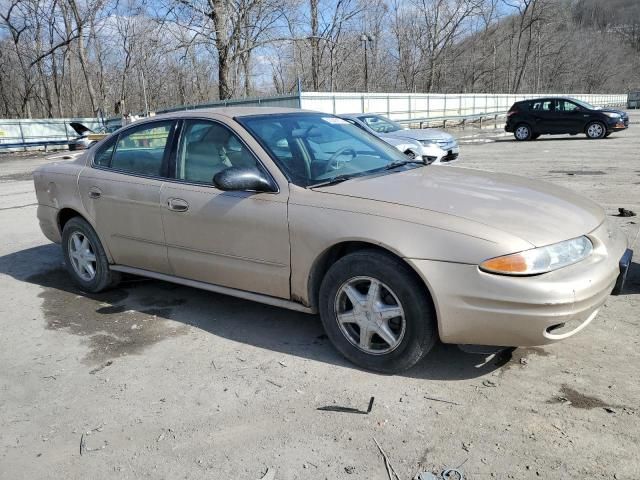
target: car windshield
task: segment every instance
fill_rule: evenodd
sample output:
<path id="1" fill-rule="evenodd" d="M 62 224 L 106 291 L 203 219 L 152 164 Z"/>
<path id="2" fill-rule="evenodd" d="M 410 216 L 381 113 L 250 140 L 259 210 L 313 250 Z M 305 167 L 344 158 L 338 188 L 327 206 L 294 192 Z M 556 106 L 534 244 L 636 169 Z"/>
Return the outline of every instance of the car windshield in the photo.
<path id="1" fill-rule="evenodd" d="M 377 115 L 367 115 L 359 117 L 360 120 L 373 130 L 378 133 L 388 133 L 400 130 L 403 130 L 403 126 L 398 123 L 392 121 L 384 117 Z"/>
<path id="2" fill-rule="evenodd" d="M 390 167 L 406 165 L 408 158 L 396 149 L 368 133 L 340 118 L 331 115 L 308 113 L 295 113 L 279 115 L 263 115 L 240 117 L 235 119 L 249 131 L 267 151 L 291 182 L 306 187 L 385 171 Z"/>

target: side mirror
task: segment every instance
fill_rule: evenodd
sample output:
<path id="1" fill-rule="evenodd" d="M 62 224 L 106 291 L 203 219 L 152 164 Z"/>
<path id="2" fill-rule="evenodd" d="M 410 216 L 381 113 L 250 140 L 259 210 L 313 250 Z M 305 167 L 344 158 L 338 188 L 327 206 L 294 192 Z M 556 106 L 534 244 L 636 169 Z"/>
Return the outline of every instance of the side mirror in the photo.
<path id="1" fill-rule="evenodd" d="M 257 168 L 230 167 L 216 174 L 213 179 L 213 184 L 219 189 L 225 191 L 244 191 L 267 192 L 273 192 L 277 190 L 269 178 Z"/>

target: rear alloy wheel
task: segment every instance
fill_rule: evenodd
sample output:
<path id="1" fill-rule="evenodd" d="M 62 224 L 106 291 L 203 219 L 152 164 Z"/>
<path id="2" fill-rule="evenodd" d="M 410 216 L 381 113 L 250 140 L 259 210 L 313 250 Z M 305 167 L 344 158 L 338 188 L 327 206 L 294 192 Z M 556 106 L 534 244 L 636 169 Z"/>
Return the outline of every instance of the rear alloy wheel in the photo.
<path id="1" fill-rule="evenodd" d="M 84 291 L 96 293 L 115 285 L 120 278 L 120 273 L 110 271 L 107 256 L 96 233 L 89 223 L 80 217 L 74 217 L 64 224 L 62 236 L 62 245 L 66 267 L 76 284 Z"/>
<path id="2" fill-rule="evenodd" d="M 433 306 L 424 287 L 409 267 L 402 261 L 390 255 L 374 250 L 362 250 L 347 255 L 333 264 L 322 281 L 319 298 L 319 310 L 326 333 L 336 348 L 348 359 L 360 367 L 385 373 L 397 373 L 412 367 L 432 348 L 437 338 L 437 331 Z"/>
<path id="3" fill-rule="evenodd" d="M 516 140 L 521 141 L 526 141 L 531 139 L 532 138 L 532 134 L 531 129 L 528 125 L 524 124 L 519 124 L 516 128 L 514 132 L 514 136 Z"/>
<path id="4" fill-rule="evenodd" d="M 603 138 L 606 134 L 606 129 L 604 125 L 600 122 L 592 122 L 587 125 L 586 130 L 586 134 L 589 139 L 599 139 Z"/>

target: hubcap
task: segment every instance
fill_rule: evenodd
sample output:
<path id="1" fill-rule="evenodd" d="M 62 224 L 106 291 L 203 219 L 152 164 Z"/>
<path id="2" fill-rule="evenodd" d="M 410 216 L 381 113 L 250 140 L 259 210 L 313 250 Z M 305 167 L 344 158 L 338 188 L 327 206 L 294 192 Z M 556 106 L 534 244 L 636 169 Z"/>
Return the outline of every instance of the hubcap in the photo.
<path id="1" fill-rule="evenodd" d="M 340 287 L 336 296 L 335 305 L 336 319 L 341 331 L 350 343 L 359 349 L 369 354 L 379 355 L 388 353 L 396 349 L 403 339 L 406 328 L 406 321 L 403 309 L 396 295 L 388 286 L 373 278 L 364 276 L 350 279 Z"/>
<path id="2" fill-rule="evenodd" d="M 593 138 L 597 138 L 601 136 L 603 132 L 603 127 L 599 124 L 593 124 L 589 126 L 588 131 L 589 136 Z"/>
<path id="3" fill-rule="evenodd" d="M 529 133 L 529 131 L 527 127 L 521 126 L 516 129 L 516 137 L 519 139 L 525 139 L 528 137 Z"/>
<path id="4" fill-rule="evenodd" d="M 72 266 L 77 275 L 84 281 L 89 281 L 93 280 L 96 274 L 96 257 L 92 246 L 88 238 L 80 232 L 75 232 L 69 237 L 68 246 L 69 255 Z"/>

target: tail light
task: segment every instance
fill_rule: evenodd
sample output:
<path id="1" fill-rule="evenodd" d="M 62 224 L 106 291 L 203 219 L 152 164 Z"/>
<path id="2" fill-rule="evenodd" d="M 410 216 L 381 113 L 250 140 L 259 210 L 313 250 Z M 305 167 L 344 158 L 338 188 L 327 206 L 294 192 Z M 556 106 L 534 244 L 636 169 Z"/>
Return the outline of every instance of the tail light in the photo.
<path id="1" fill-rule="evenodd" d="M 513 116 L 514 115 L 518 113 L 518 110 L 514 108 L 511 108 L 507 113 L 507 117 Z"/>

